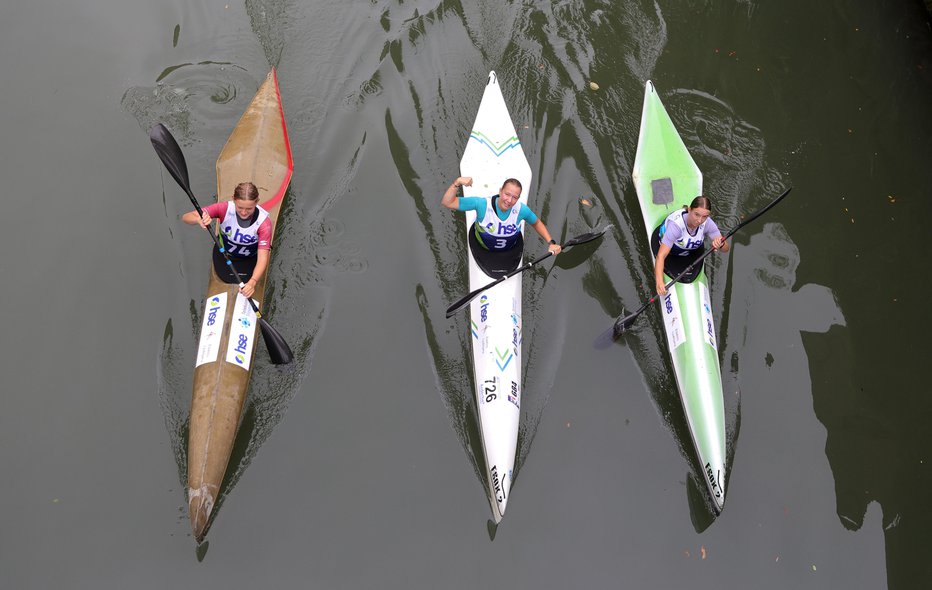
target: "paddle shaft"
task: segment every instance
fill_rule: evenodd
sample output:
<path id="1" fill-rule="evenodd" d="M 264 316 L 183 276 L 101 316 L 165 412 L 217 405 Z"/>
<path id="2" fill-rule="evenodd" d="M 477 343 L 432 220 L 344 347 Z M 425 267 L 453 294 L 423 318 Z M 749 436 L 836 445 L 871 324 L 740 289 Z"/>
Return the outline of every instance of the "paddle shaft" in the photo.
<path id="1" fill-rule="evenodd" d="M 792 188 L 791 186 L 765 207 L 756 212 L 730 230 L 723 238 L 723 243 L 743 227 L 756 219 L 780 202 L 784 198 L 788 195 Z M 665 290 L 667 290 L 685 276 L 698 264 L 717 249 L 712 248 L 706 251 L 667 283 L 665 285 Z M 651 304 L 656 301 L 660 295 L 656 294 L 649 299 L 635 312 L 617 321 L 615 325 L 616 332 L 619 325 L 624 328 L 628 325 Z"/>
<path id="2" fill-rule="evenodd" d="M 507 279 L 531 268 L 553 255 L 549 250 L 547 253 L 532 261 L 507 273 L 498 279 L 471 292 L 453 304 L 447 309 L 446 314 L 447 318 L 451 317 L 454 313 L 463 307 L 481 293 L 497 285 Z M 561 246 L 561 251 L 567 248 L 594 240 L 603 235 L 612 225 L 608 225 L 602 230 L 581 235 L 571 239 Z"/>
<path id="3" fill-rule="evenodd" d="M 199 219 L 203 218 L 203 210 L 200 206 L 191 189 L 185 159 L 177 142 L 165 126 L 160 123 L 151 128 L 149 132 L 150 140 L 157 154 L 170 174 L 187 195 L 197 211 Z M 263 318 L 257 306 L 251 297 L 247 297 L 250 306 L 255 314 L 273 364 L 289 364 L 293 359 L 293 353 L 284 338 Z M 241 290 L 244 285 L 242 277 L 235 268 L 232 261 L 221 242 L 217 237 L 214 231 L 207 227 L 208 232 L 239 284 Z"/>
<path id="4" fill-rule="evenodd" d="M 227 265 L 235 277 L 241 289 L 244 285 L 242 277 L 236 269 L 221 240 L 217 237 L 216 232 L 207 227 L 206 230 L 211 237 L 214 243 L 226 261 Z M 196 210 L 200 220 L 203 216 L 204 212 L 191 190 L 190 187 L 183 183 L 179 183 L 185 191 Z M 261 318 L 261 314 L 258 308 L 251 298 L 246 298 L 255 313 L 257 318 Z"/>
<path id="5" fill-rule="evenodd" d="M 505 280 L 513 276 L 529 269 L 553 255 L 549 250 L 548 253 L 509 272 L 501 277 L 490 283 L 471 292 L 450 306 L 446 312 L 446 318 L 450 317 L 466 305 L 481 293 L 499 284 Z"/>

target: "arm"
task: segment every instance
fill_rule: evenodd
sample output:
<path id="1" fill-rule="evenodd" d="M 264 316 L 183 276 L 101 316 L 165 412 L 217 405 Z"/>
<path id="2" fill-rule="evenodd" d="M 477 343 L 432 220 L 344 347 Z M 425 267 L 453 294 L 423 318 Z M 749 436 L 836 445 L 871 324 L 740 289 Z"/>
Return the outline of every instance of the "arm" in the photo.
<path id="1" fill-rule="evenodd" d="M 203 229 L 208 229 L 212 219 L 206 210 L 202 209 L 204 215 L 199 216 L 196 210 L 186 213 L 181 216 L 181 219 L 184 223 L 192 225 L 200 225 Z"/>
<path id="2" fill-rule="evenodd" d="M 458 177 L 446 190 L 441 200 L 441 204 L 451 209 L 458 210 L 460 198 L 456 195 L 460 186 L 472 186 L 472 177 Z"/>
<path id="3" fill-rule="evenodd" d="M 667 291 L 665 287 L 664 272 L 664 267 L 665 259 L 671 250 L 671 247 L 661 243 L 659 247 L 655 262 L 654 270 L 655 278 L 655 284 L 657 292 L 661 296 L 666 295 Z"/>
<path id="4" fill-rule="evenodd" d="M 562 249 L 560 245 L 555 243 L 544 223 L 538 218 L 536 222 L 530 225 L 545 241 L 549 243 L 548 251 L 555 255 L 559 254 Z"/>
<path id="5" fill-rule="evenodd" d="M 252 296 L 259 281 L 262 278 L 268 267 L 270 258 L 270 249 L 259 249 L 257 255 L 257 261 L 251 277 L 240 290 L 243 295 L 248 298 Z"/>
<path id="6" fill-rule="evenodd" d="M 711 218 L 706 221 L 708 227 L 708 234 L 711 238 L 712 248 L 715 250 L 721 250 L 721 252 L 729 252 L 730 247 L 722 236 L 720 230 L 715 222 Z"/>
<path id="7" fill-rule="evenodd" d="M 721 235 L 720 233 L 719 235 L 712 239 L 712 245 L 713 249 L 718 250 L 722 252 L 727 252 L 730 250 L 730 246 Z"/>
<path id="8" fill-rule="evenodd" d="M 203 229 L 208 229 L 213 218 L 219 218 L 226 214 L 226 202 L 222 203 L 215 203 L 202 208 L 203 215 L 199 216 L 196 210 L 186 213 L 181 216 L 181 220 L 186 223 L 192 225 L 200 225 Z M 222 211 L 218 210 L 220 205 L 224 205 Z"/>

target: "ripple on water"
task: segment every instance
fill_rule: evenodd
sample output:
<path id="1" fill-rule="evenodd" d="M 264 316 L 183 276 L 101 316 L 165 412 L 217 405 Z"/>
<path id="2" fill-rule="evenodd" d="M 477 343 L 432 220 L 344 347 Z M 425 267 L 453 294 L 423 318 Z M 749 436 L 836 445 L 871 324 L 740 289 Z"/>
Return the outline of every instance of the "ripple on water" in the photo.
<path id="1" fill-rule="evenodd" d="M 122 97 L 121 107 L 135 118 L 142 129 L 147 130 L 157 123 L 165 123 L 182 146 L 190 145 L 205 132 L 228 133 L 242 113 L 261 82 L 243 67 L 230 63 L 205 61 L 198 63 L 184 63 L 166 68 L 157 78 L 154 86 L 137 86 L 129 88 Z M 242 107 L 234 106 L 236 102 L 243 102 Z"/>

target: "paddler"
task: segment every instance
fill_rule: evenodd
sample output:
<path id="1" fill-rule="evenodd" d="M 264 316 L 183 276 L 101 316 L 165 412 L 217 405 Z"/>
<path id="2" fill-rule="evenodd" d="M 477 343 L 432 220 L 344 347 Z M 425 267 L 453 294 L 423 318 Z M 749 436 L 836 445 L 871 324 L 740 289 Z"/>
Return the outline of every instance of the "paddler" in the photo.
<path id="1" fill-rule="evenodd" d="M 243 279 L 244 285 L 239 291 L 246 297 L 251 297 L 259 280 L 267 269 L 270 257 L 270 247 L 272 227 L 268 212 L 258 205 L 259 197 L 258 189 L 252 182 L 242 182 L 235 187 L 232 200 L 218 202 L 203 208 L 203 215 L 199 216 L 196 210 L 184 214 L 181 219 L 186 223 L 208 229 L 213 219 L 220 219 L 221 237 L 223 245 L 233 262 L 233 266 Z M 213 250 L 214 267 L 219 277 L 228 283 L 237 283 L 236 278 L 228 269 L 223 255 L 215 246 Z"/>
<path id="2" fill-rule="evenodd" d="M 519 245 L 523 248 L 523 240 L 520 223 L 525 220 L 548 244 L 548 251 L 555 255 L 561 253 L 561 247 L 552 237 L 545 225 L 531 209 L 524 204 L 518 202 L 523 187 L 518 179 L 510 178 L 505 180 L 498 194 L 488 197 L 457 197 L 460 186 L 472 186 L 473 178 L 460 176 L 447 188 L 440 203 L 449 208 L 460 211 L 475 211 L 477 216 L 471 231 L 479 246 L 493 252 L 501 252 L 511 250 Z"/>
<path id="3" fill-rule="evenodd" d="M 688 267 L 704 250 L 704 238 L 709 235 L 713 249 L 728 252 L 730 248 L 716 224 L 711 218 L 711 202 L 708 197 L 700 195 L 694 198 L 691 204 L 673 212 L 652 233 L 651 246 L 656 256 L 654 269 L 656 288 L 659 295 L 666 295 L 664 272 L 666 266 L 669 276 L 673 278 Z M 681 282 L 690 282 L 699 272 L 701 264 L 692 270 L 689 277 L 685 277 Z"/>

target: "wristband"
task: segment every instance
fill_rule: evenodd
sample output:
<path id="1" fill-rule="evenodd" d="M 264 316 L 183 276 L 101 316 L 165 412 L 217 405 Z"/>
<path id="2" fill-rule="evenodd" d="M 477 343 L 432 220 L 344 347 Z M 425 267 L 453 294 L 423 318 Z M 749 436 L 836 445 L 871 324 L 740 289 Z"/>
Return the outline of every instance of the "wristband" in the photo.
<path id="1" fill-rule="evenodd" d="M 557 243 L 554 239 L 551 239 L 549 242 L 549 244 L 554 245 L 558 244 Z"/>

